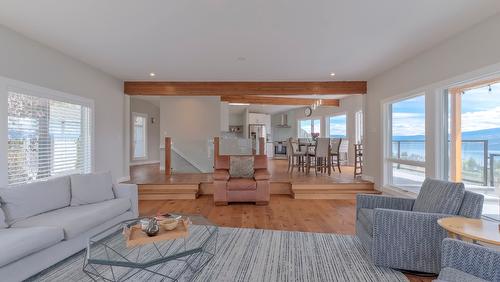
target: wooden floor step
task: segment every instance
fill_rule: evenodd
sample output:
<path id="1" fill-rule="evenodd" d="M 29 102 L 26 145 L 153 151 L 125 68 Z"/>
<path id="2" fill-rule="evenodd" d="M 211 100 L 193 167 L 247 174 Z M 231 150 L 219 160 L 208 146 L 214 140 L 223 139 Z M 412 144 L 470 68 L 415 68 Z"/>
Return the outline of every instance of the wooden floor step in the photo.
<path id="1" fill-rule="evenodd" d="M 197 199 L 199 192 L 199 184 L 144 184 L 139 186 L 139 200 L 160 200 L 183 199 Z"/>
<path id="2" fill-rule="evenodd" d="M 291 191 L 292 189 L 292 194 L 295 199 L 355 199 L 357 194 L 376 194 L 381 193 L 374 189 L 374 184 L 369 182 L 365 182 L 363 183 L 347 183 L 325 184 L 307 185 L 309 184 L 292 184 Z"/>

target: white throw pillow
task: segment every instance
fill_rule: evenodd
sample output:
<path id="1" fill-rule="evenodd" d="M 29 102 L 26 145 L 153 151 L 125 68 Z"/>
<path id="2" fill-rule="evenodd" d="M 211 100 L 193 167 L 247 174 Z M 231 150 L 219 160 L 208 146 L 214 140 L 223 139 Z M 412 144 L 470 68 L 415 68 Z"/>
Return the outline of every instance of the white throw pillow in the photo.
<path id="1" fill-rule="evenodd" d="M 9 225 L 27 218 L 36 215 L 49 211 L 69 206 L 70 202 L 70 180 L 69 175 L 57 178 L 26 184 L 19 185 L 0 189 L 0 199 L 6 218 L 5 222 Z"/>
<path id="2" fill-rule="evenodd" d="M 8 226 L 5 221 L 5 215 L 1 207 L 1 204 L 0 206 L 0 228 L 7 228 Z"/>
<path id="3" fill-rule="evenodd" d="M 110 200 L 115 198 L 113 191 L 113 187 L 111 174 L 108 172 L 104 173 L 95 173 L 87 174 L 71 175 L 71 206 L 75 206 L 96 203 L 105 201 Z"/>

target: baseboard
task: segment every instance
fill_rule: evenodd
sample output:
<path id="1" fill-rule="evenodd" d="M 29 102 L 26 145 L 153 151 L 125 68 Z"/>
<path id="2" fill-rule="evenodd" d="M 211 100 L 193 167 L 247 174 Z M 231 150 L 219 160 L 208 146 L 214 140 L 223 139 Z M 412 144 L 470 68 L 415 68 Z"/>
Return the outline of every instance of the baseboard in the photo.
<path id="1" fill-rule="evenodd" d="M 118 183 L 130 181 L 131 177 L 130 179 L 130 176 L 124 176 L 117 179 L 117 181 Z"/>
<path id="2" fill-rule="evenodd" d="M 161 162 L 158 160 L 153 160 L 151 161 L 142 161 L 130 163 L 129 166 L 148 165 L 146 164 L 158 164 Z"/>
<path id="3" fill-rule="evenodd" d="M 367 175 L 363 174 L 362 173 L 361 178 L 362 180 L 369 181 L 373 183 L 375 183 L 375 178 L 372 176 Z"/>

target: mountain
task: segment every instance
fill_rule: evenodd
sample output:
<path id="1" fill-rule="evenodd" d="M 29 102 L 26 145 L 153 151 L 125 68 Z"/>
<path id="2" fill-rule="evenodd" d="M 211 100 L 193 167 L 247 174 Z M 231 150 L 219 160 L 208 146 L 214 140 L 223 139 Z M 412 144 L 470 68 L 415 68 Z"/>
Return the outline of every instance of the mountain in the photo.
<path id="1" fill-rule="evenodd" d="M 488 144 L 489 150 L 500 151 L 500 128 L 493 128 L 491 129 L 486 129 L 474 131 L 462 132 L 462 140 L 488 140 Z M 410 136 L 394 136 L 393 139 L 395 141 L 421 141 L 425 140 L 425 136 L 421 135 L 414 135 Z"/>
<path id="2" fill-rule="evenodd" d="M 500 139 L 500 128 L 494 128 L 490 129 L 487 129 L 474 131 L 462 132 L 462 138 L 464 139 L 479 140 L 483 140 Z"/>

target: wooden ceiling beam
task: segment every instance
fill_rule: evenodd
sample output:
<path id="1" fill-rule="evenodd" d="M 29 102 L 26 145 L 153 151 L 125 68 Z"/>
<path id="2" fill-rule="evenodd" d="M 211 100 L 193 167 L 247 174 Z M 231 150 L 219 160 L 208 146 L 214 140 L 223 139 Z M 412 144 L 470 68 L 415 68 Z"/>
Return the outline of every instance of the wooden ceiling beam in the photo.
<path id="1" fill-rule="evenodd" d="M 290 105 L 305 106 L 314 104 L 318 99 L 304 98 L 294 98 L 276 97 L 254 96 L 242 95 L 240 96 L 221 96 L 221 101 L 232 103 L 245 103 L 252 104 L 275 105 Z M 322 99 L 322 106 L 340 106 L 340 101 L 337 99 Z"/>
<path id="2" fill-rule="evenodd" d="M 232 96 L 245 95 L 317 95 L 340 94 L 366 94 L 367 90 L 367 85 L 366 81 L 344 81 L 322 82 L 159 82 L 137 81 L 126 81 L 124 84 L 124 93 L 130 95 L 180 96 L 224 96 L 228 95 Z"/>

